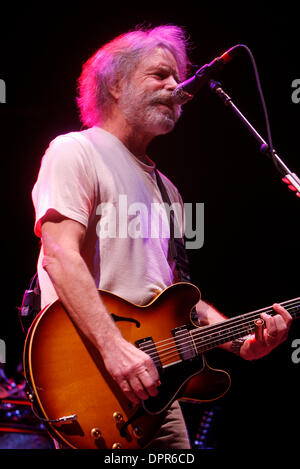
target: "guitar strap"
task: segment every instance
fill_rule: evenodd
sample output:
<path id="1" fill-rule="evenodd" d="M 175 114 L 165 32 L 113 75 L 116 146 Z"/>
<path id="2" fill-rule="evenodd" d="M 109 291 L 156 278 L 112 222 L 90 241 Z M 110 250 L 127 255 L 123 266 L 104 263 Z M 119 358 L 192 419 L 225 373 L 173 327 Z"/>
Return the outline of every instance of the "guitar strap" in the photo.
<path id="1" fill-rule="evenodd" d="M 181 237 L 175 237 L 175 226 L 176 220 L 174 216 L 174 210 L 170 210 L 170 228 L 169 251 L 169 255 L 174 259 L 178 276 L 180 281 L 190 282 L 191 280 L 189 262 L 185 246 L 184 241 Z M 158 187 L 161 193 L 163 201 L 171 208 L 171 202 L 165 186 L 158 172 L 155 168 L 155 173 Z M 178 231 L 176 229 L 176 234 Z"/>
<path id="2" fill-rule="evenodd" d="M 41 294 L 37 271 L 31 279 L 29 289 L 26 289 L 24 293 L 21 307 L 17 309 L 19 309 L 19 317 L 23 331 L 26 334 L 33 320 L 41 310 Z"/>

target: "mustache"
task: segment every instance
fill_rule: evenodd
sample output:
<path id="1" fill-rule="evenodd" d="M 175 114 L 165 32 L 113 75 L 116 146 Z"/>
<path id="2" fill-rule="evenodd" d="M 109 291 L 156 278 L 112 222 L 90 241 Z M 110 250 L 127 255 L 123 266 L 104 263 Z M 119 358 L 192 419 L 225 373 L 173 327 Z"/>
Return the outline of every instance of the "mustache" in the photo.
<path id="1" fill-rule="evenodd" d="M 177 103 L 176 102 L 172 96 L 172 94 L 159 91 L 157 91 L 152 94 L 149 100 L 150 105 L 151 104 L 162 104 L 174 109 L 181 109 L 181 105 Z"/>
<path id="2" fill-rule="evenodd" d="M 148 102 L 151 106 L 154 106 L 158 104 L 166 105 L 169 109 L 173 120 L 176 121 L 181 117 L 182 113 L 182 105 L 177 103 L 172 96 L 171 93 L 161 92 L 163 91 L 157 91 L 152 94 Z"/>

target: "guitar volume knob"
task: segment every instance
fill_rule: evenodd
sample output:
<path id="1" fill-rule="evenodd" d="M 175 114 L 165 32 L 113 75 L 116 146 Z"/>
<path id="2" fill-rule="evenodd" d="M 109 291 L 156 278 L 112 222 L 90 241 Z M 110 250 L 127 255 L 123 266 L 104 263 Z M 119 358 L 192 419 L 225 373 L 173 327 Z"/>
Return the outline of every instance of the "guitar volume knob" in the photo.
<path id="1" fill-rule="evenodd" d="M 91 433 L 91 435 L 94 439 L 98 439 L 101 438 L 102 434 L 100 429 L 96 427 L 92 429 L 90 433 Z"/>
<path id="2" fill-rule="evenodd" d="M 124 420 L 122 414 L 119 412 L 114 412 L 113 415 L 113 419 L 118 423 L 122 423 Z"/>
<path id="3" fill-rule="evenodd" d="M 117 442 L 112 445 L 112 449 L 122 449 L 122 445 L 118 442 Z"/>

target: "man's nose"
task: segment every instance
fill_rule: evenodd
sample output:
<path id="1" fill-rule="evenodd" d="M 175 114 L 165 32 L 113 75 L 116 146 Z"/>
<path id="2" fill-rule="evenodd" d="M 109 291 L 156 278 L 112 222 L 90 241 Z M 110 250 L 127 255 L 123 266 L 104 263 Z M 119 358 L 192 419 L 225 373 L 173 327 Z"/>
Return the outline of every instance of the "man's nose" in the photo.
<path id="1" fill-rule="evenodd" d="M 173 91 L 176 87 L 179 84 L 173 75 L 170 75 L 166 81 L 166 85 L 165 86 L 168 91 Z"/>

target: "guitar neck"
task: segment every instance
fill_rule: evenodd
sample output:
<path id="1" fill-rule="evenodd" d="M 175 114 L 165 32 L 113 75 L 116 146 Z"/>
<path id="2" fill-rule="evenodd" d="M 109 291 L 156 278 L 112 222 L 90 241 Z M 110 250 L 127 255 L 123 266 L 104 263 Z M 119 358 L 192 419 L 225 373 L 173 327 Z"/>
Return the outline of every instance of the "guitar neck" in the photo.
<path id="1" fill-rule="evenodd" d="M 233 340 L 253 333 L 255 329 L 255 325 L 254 321 L 260 317 L 261 313 L 266 313 L 270 315 L 275 315 L 276 313 L 272 307 L 268 307 L 248 313 L 214 324 L 194 329 L 190 331 L 193 342 L 199 354 L 217 347 L 225 343 Z M 280 303 L 289 312 L 293 319 L 300 318 L 300 297 Z"/>

